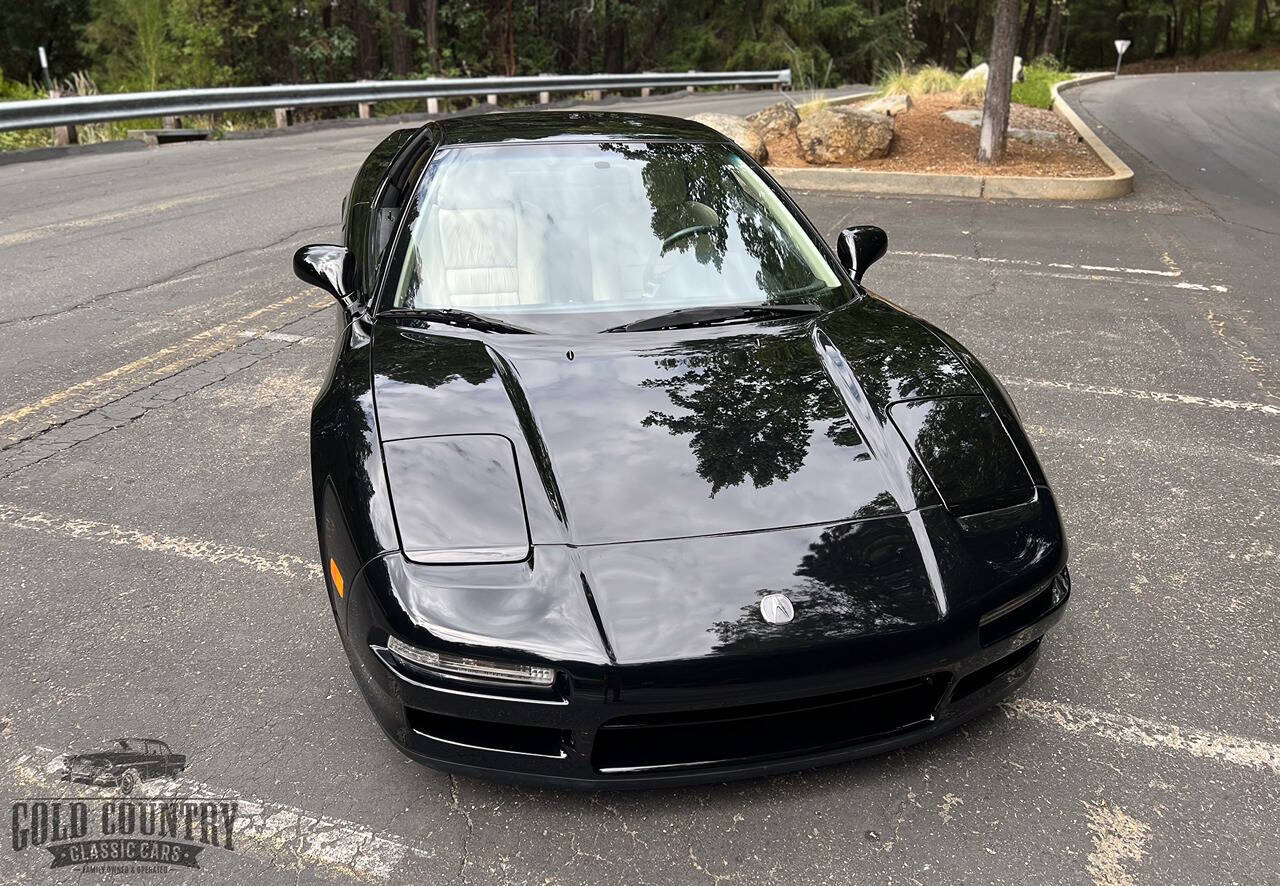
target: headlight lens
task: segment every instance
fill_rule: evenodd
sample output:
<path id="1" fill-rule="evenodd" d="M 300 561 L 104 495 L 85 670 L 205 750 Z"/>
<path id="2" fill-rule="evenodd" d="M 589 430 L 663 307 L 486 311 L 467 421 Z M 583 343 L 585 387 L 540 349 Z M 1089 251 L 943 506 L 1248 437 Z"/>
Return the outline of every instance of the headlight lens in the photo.
<path id="1" fill-rule="evenodd" d="M 543 686 L 551 686 L 555 678 L 555 670 L 547 667 L 519 664 L 505 663 L 431 651 L 412 646 L 394 637 L 388 637 L 388 649 L 398 657 L 421 667 L 450 676 L 469 679 Z"/>

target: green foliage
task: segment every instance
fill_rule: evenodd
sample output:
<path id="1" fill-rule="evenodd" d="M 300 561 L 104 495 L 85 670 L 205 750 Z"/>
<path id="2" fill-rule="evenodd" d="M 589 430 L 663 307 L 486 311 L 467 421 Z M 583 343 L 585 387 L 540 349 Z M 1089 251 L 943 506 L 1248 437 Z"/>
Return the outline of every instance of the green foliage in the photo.
<path id="1" fill-rule="evenodd" d="M 112 0 L 14 0 L 0 17 L 0 68 L 10 73 L 2 85 L 11 98 L 40 80 L 36 46 L 47 46 L 55 81 L 85 69 L 104 91 L 338 81 L 393 77 L 790 68 L 798 93 L 875 79 L 884 89 L 918 95 L 955 87 L 954 75 L 987 55 L 996 0 L 576 0 Z M 1134 40 L 1125 65 L 1186 66 L 1192 55 L 1214 69 L 1276 67 L 1276 0 L 1268 0 L 1272 13 L 1255 29 L 1256 0 L 1036 0 L 1029 55 L 1054 50 L 1028 68 L 1028 82 L 1014 86 L 1014 100 L 1045 105 L 1056 68 L 1109 69 L 1116 63 L 1112 41 L 1119 36 Z M 246 126 L 263 115 L 210 119 L 215 128 Z M 86 138 L 108 137 L 127 124 L 86 128 Z M 350 115 L 355 108 L 328 108 L 305 112 L 304 117 Z M 47 134 L 2 135 L 3 143 L 47 140 Z M 1049 40 L 1049 9 L 1061 10 L 1056 40 Z M 380 115 L 417 108 L 407 103 L 377 107 Z M 427 45 L 433 29 L 439 40 L 436 53 Z M 431 8 L 438 9 L 434 30 L 426 17 Z M 1032 0 L 1021 0 L 1020 24 Z M 1246 55 L 1244 47 L 1272 47 Z M 981 83 L 963 87 L 980 92 Z"/>
<path id="2" fill-rule="evenodd" d="M 24 130 L 0 132 L 0 150 L 11 150 L 44 146 L 52 144 L 51 130 Z M 0 101 L 13 101 L 46 98 L 47 94 L 30 83 L 25 83 L 5 78 L 4 73 L 0 68 Z"/>
<path id="3" fill-rule="evenodd" d="M 103 78 L 112 86 L 122 90 L 139 91 L 155 90 L 175 82 L 177 63 L 175 46 L 169 38 L 169 27 L 165 0 L 98 0 L 94 5 L 95 17 L 85 27 L 85 41 L 91 55 L 101 59 Z"/>
<path id="4" fill-rule="evenodd" d="M 80 47 L 81 31 L 90 17 L 89 0 L 13 0 L 0 6 L 0 67 L 11 80 L 41 82 L 37 46 L 45 46 L 52 75 L 55 79 L 89 66 L 90 60 Z"/>
<path id="5" fill-rule="evenodd" d="M 1054 84 L 1072 78 L 1071 73 L 1037 63 L 1024 66 L 1025 81 L 1014 83 L 1012 89 L 1012 102 L 1047 109 L 1051 107 L 1051 88 Z"/>

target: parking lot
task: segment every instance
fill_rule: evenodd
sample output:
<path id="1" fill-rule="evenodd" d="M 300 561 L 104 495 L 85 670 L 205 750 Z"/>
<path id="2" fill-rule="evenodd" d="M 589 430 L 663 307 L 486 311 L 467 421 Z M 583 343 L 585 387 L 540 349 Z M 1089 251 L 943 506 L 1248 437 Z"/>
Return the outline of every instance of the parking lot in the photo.
<path id="1" fill-rule="evenodd" d="M 0 682 L 0 788 L 10 799 L 74 792 L 42 774 L 54 754 L 121 736 L 161 736 L 190 761 L 172 792 L 236 798 L 241 807 L 234 851 L 205 852 L 200 869 L 154 876 L 152 882 L 329 883 L 1280 883 L 1280 533 L 1280 207 L 1273 213 L 1151 164 L 1124 139 L 1132 115 L 1106 116 L 1112 85 L 1086 86 L 1078 106 L 1108 127 L 1103 136 L 1137 172 L 1136 194 L 1110 203 L 1074 204 L 795 194 L 823 232 L 871 222 L 889 231 L 891 252 L 866 277 L 871 289 L 936 323 L 972 348 L 1012 392 L 1060 501 L 1072 548 L 1073 600 L 1030 682 L 1008 702 L 942 739 L 848 765 L 760 780 L 666 791 L 577 793 L 511 787 L 437 773 L 405 760 L 379 732 L 352 680 L 320 579 L 309 483 L 307 416 L 331 351 L 335 305 L 291 276 L 288 259 L 299 244 L 337 240 L 340 201 L 360 160 L 391 127 L 377 125 L 0 166 L 0 366 L 0 547 L 8 589 L 0 599 L 7 678 Z M 0 851 L 0 882 L 56 882 L 46 856 Z M 1184 80 L 1144 77 L 1148 91 L 1192 94 Z"/>

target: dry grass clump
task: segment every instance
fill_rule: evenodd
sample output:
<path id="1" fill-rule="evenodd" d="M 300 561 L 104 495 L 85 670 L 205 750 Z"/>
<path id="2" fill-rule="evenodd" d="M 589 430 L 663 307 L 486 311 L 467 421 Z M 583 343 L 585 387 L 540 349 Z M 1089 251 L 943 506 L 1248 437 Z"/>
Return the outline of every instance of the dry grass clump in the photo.
<path id="1" fill-rule="evenodd" d="M 806 118 L 816 112 L 827 109 L 829 105 L 828 99 L 818 97 L 800 104 L 796 108 L 797 112 L 802 119 Z"/>
<path id="2" fill-rule="evenodd" d="M 986 77 L 975 77 L 968 80 L 961 80 L 958 84 L 955 91 L 958 99 L 963 105 L 982 105 L 985 97 L 987 82 Z"/>
<path id="3" fill-rule="evenodd" d="M 915 100 L 927 95 L 953 91 L 959 83 L 959 76 L 938 66 L 930 65 L 911 71 L 903 67 L 882 76 L 878 84 L 881 95 L 906 95 Z"/>

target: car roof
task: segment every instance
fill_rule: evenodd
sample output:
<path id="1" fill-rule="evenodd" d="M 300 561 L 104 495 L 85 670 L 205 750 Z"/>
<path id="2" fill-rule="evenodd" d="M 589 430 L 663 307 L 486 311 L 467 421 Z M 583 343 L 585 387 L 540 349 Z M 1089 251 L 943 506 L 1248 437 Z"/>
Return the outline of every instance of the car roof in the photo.
<path id="1" fill-rule="evenodd" d="M 660 115 L 613 112 L 542 111 L 538 112 L 504 112 L 448 117 L 433 122 L 441 133 L 440 143 L 453 145 L 546 141 L 609 141 L 613 140 L 727 142 L 727 138 L 715 130 L 693 121 Z"/>

